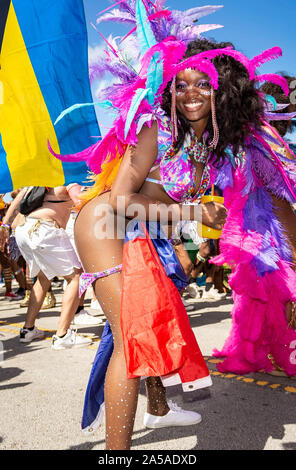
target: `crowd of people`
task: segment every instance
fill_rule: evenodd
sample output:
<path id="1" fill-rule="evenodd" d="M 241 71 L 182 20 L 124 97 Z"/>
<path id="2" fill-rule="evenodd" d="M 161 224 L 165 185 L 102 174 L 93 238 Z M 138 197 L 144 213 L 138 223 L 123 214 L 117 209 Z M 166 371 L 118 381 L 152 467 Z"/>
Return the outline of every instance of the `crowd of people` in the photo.
<path id="1" fill-rule="evenodd" d="M 20 300 L 20 307 L 27 307 L 25 323 L 20 332 L 20 342 L 27 343 L 44 337 L 44 331 L 36 327 L 35 322 L 37 315 L 42 310 L 56 307 L 56 299 L 52 290 L 53 285 L 59 285 L 64 289 L 57 333 L 52 338 L 52 348 L 57 350 L 69 348 L 86 346 L 91 343 L 91 339 L 77 334 L 73 326 L 83 325 L 96 326 L 103 322 L 103 312 L 97 299 L 92 295 L 91 308 L 95 310 L 96 315 L 90 315 L 84 307 L 84 300 L 85 294 L 79 299 L 79 277 L 82 271 L 81 264 L 76 252 L 73 231 L 75 216 L 73 209 L 76 195 L 83 188 L 74 184 L 69 187 L 45 188 L 32 187 L 20 189 L 12 194 L 12 202 L 3 206 L 1 226 L 1 264 L 6 292 L 4 296 L 12 300 Z M 44 189 L 44 195 L 37 208 L 33 195 L 34 188 L 38 191 Z M 12 273 L 19 284 L 19 288 L 13 293 L 11 287 Z M 26 201 L 25 215 L 20 204 Z"/>

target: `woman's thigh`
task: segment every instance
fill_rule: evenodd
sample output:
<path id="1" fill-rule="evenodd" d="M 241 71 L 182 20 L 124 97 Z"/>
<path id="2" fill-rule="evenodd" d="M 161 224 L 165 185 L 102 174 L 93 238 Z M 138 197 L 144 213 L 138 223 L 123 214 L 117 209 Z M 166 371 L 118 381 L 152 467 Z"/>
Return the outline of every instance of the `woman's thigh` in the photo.
<path id="1" fill-rule="evenodd" d="M 124 219 L 119 220 L 108 207 L 108 193 L 89 201 L 81 210 L 76 220 L 74 231 L 75 241 L 78 253 L 85 272 L 91 273 L 103 271 L 114 267 L 120 265 L 122 261 L 125 221 Z M 121 344 L 120 312 L 121 302 L 121 273 L 118 272 L 97 280 L 95 284 L 95 292 L 112 330 L 115 346 Z"/>
<path id="2" fill-rule="evenodd" d="M 109 193 L 104 194 L 95 198 L 87 203 L 81 210 L 77 217 L 74 228 L 75 243 L 85 272 L 98 272 L 115 266 L 121 264 L 122 258 L 123 244 L 125 232 L 125 219 L 116 215 L 112 210 L 108 203 Z"/>

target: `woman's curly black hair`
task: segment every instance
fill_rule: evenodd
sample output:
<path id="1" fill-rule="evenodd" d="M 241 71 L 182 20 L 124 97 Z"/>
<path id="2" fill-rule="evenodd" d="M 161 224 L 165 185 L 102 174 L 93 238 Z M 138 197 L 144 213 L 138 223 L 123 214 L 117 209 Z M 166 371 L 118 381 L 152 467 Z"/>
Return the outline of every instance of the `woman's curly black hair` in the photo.
<path id="1" fill-rule="evenodd" d="M 220 133 L 219 142 L 212 158 L 217 166 L 223 163 L 225 159 L 225 149 L 231 144 L 234 153 L 238 153 L 245 143 L 245 140 L 249 133 L 251 125 L 257 129 L 262 125 L 261 120 L 263 116 L 263 102 L 255 86 L 255 81 L 250 81 L 247 69 L 240 63 L 231 57 L 227 56 L 219 56 L 212 61 L 218 71 L 219 77 L 219 87 L 216 93 L 216 109 L 217 121 Z M 218 43 L 204 39 L 199 39 L 189 43 L 184 58 L 193 56 L 201 52 L 219 48 L 233 47 L 232 43 Z M 178 139 L 175 145 L 176 154 L 183 145 L 186 133 L 190 131 L 190 123 L 177 110 L 178 124 Z M 171 98 L 170 89 L 171 83 L 169 83 L 164 92 L 162 107 L 167 115 L 171 117 Z M 207 130 L 209 133 L 209 140 L 213 135 L 213 131 L 211 119 L 209 119 Z"/>
<path id="2" fill-rule="evenodd" d="M 289 106 L 283 110 L 277 112 L 291 113 L 296 111 L 296 105 L 291 103 L 290 96 L 286 96 L 280 86 L 272 83 L 266 83 L 259 89 L 265 94 L 270 95 L 274 97 L 278 104 L 289 104 Z M 296 123 L 291 120 L 285 120 L 281 121 L 271 121 L 270 124 L 275 128 L 283 138 L 287 132 L 292 132 L 296 127 Z M 296 78 L 288 75 L 283 72 L 279 72 L 287 81 L 290 89 L 294 81 L 296 85 Z"/>

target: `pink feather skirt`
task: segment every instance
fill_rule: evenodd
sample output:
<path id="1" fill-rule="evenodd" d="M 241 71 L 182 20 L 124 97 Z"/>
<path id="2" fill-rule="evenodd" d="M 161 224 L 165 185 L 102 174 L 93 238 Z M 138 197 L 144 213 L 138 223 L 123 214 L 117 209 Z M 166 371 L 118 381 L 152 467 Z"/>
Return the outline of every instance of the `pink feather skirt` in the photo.
<path id="1" fill-rule="evenodd" d="M 289 376 L 296 375 L 296 331 L 287 323 L 286 312 L 287 303 L 296 301 L 296 274 L 288 262 L 279 258 L 277 262 L 277 269 L 260 276 L 252 262 L 259 250 L 262 243 L 262 235 L 244 230 L 243 217 L 243 210 L 247 200 L 247 196 L 243 197 L 241 192 L 245 184 L 242 174 L 236 172 L 233 188 L 227 188 L 224 194 L 225 204 L 229 209 L 227 221 L 224 227 L 220 243 L 221 254 L 211 261 L 218 265 L 228 264 L 233 270 L 229 278 L 229 283 L 232 289 L 234 304 L 232 312 L 232 325 L 230 333 L 221 351 L 215 349 L 213 353 L 214 357 L 225 358 L 217 367 L 220 372 L 232 372 L 238 374 L 245 374 L 262 370 L 268 373 L 275 369 L 275 363 Z"/>

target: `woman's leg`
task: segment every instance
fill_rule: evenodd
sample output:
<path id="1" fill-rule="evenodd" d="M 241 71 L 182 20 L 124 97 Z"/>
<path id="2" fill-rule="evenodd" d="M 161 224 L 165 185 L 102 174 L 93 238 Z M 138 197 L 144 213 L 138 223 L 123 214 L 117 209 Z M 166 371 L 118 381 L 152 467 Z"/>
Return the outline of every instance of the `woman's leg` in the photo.
<path id="1" fill-rule="evenodd" d="M 24 273 L 21 266 L 20 266 L 18 262 L 15 261 L 10 259 L 10 262 L 12 270 L 17 281 L 19 285 L 19 287 L 25 290 L 26 288 L 26 282 Z"/>
<path id="2" fill-rule="evenodd" d="M 37 275 L 37 279 L 31 291 L 25 322 L 24 328 L 30 328 L 34 327 L 36 318 L 40 310 L 44 300 L 47 291 L 50 285 L 51 281 L 47 279 L 47 278 L 41 270 Z"/>
<path id="3" fill-rule="evenodd" d="M 60 337 L 64 336 L 67 332 L 74 317 L 76 311 L 79 304 L 79 298 L 78 294 L 79 286 L 79 278 L 82 271 L 75 268 L 72 274 L 68 276 L 65 276 L 67 283 L 62 299 L 62 303 L 61 312 L 59 319 L 56 335 Z"/>
<path id="4" fill-rule="evenodd" d="M 296 270 L 296 215 L 290 205 L 287 201 L 283 201 L 273 197 L 273 201 L 275 208 L 275 213 L 282 225 L 286 233 L 286 237 L 290 246 L 292 252 L 293 262 L 292 269 Z M 296 330 L 296 325 L 295 310 L 291 302 L 288 302 L 286 309 L 286 316 L 288 324 L 294 329 Z"/>
<path id="5" fill-rule="evenodd" d="M 139 378 L 129 379 L 127 377 L 122 335 L 120 321 L 121 289 L 121 273 L 117 273 L 98 280 L 95 285 L 95 293 L 100 303 L 112 330 L 114 345 L 114 350 L 108 368 L 105 381 L 106 432 L 106 449 L 121 450 L 130 448 L 138 397 L 139 385 Z M 95 232 L 95 224 L 101 219 L 95 216 L 95 210 L 98 204 L 107 202 L 106 194 L 89 202 L 81 211 L 77 218 L 75 226 L 75 240 L 78 252 L 84 268 L 85 272 L 98 272 L 118 265 L 122 263 L 123 240 L 114 238 L 100 239 Z M 110 213 L 110 218 L 114 217 Z"/>
<path id="6" fill-rule="evenodd" d="M 147 413 L 156 416 L 163 416 L 167 414 L 170 410 L 170 409 L 167 403 L 166 396 L 166 392 L 165 388 L 162 384 L 160 377 L 148 377 L 146 380 L 147 407 Z"/>
<path id="7" fill-rule="evenodd" d="M 0 260 L 3 270 L 4 280 L 5 284 L 6 294 L 10 293 L 12 288 L 12 273 L 8 258 L 6 256 L 3 252 L 0 252 Z"/>
<path id="8" fill-rule="evenodd" d="M 114 350 L 108 368 L 105 383 L 106 429 L 106 449 L 122 450 L 130 448 L 131 441 L 137 405 L 139 388 L 139 378 L 127 379 L 126 365 L 120 319 L 121 301 L 121 273 L 117 273 L 97 280 L 95 284 L 95 292 L 111 328 L 114 342 Z M 114 267 L 122 263 L 123 239 L 116 232 L 114 238 L 99 239 L 94 229 L 95 225 L 98 221 L 94 212 L 99 200 L 106 203 L 107 194 L 90 202 L 83 208 L 78 217 L 75 226 L 75 241 L 85 272 L 97 272 Z M 165 391 L 159 378 L 155 377 L 146 379 L 146 386 L 148 402 L 147 407 L 148 413 L 159 416 L 165 415 L 169 410 L 166 400 Z M 106 222 L 109 223 L 113 217 L 112 213 Z M 125 227 L 125 221 L 121 220 L 121 226 Z M 114 223 L 116 227 L 118 220 L 115 216 Z"/>

